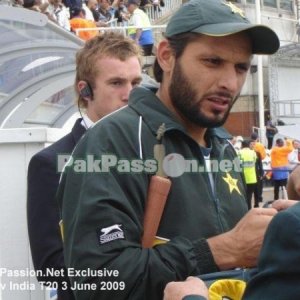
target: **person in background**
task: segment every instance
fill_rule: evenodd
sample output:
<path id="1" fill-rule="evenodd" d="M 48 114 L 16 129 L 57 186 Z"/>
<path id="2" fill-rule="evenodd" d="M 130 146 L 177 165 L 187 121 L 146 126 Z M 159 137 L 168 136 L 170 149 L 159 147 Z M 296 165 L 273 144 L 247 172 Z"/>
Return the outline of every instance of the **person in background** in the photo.
<path id="1" fill-rule="evenodd" d="M 46 11 L 51 17 L 53 21 L 66 30 L 69 31 L 72 29 L 70 27 L 69 16 L 70 18 L 69 13 L 67 9 L 63 3 L 62 0 L 49 0 L 49 6 L 48 6 Z"/>
<path id="2" fill-rule="evenodd" d="M 257 133 L 256 132 L 252 132 L 251 137 L 250 135 L 250 139 L 254 142 L 254 146 L 253 146 L 255 151 L 259 153 L 260 155 L 261 160 L 264 160 L 266 156 L 266 151 L 265 146 L 261 143 L 259 141 L 259 137 Z"/>
<path id="3" fill-rule="evenodd" d="M 47 15 L 50 21 L 56 22 L 52 17 L 47 11 L 48 6 L 49 4 L 48 2 L 44 2 L 41 0 L 23 0 L 23 7 L 27 9 L 42 13 Z"/>
<path id="4" fill-rule="evenodd" d="M 293 146 L 293 151 L 288 154 L 289 168 L 291 170 L 293 170 L 299 163 L 300 165 L 300 142 L 297 140 L 293 140 L 292 144 Z"/>
<path id="5" fill-rule="evenodd" d="M 82 0 L 63 0 L 63 4 L 69 9 L 69 12 L 72 8 L 76 7 L 81 8 L 82 6 Z"/>
<path id="6" fill-rule="evenodd" d="M 275 135 L 278 131 L 276 127 L 273 123 L 271 119 L 271 117 L 268 113 L 267 117 L 266 128 L 266 135 L 268 143 L 268 149 L 271 149 L 273 145 L 273 139 Z"/>
<path id="7" fill-rule="evenodd" d="M 278 138 L 277 140 L 276 138 L 275 146 L 272 148 L 271 153 L 271 159 L 272 177 L 274 184 L 274 200 L 280 199 L 279 198 L 279 192 L 280 188 L 285 189 L 287 184 L 287 180 L 289 175 L 288 166 L 288 154 L 293 151 L 292 141 L 286 139 L 286 145 L 282 138 Z"/>
<path id="8" fill-rule="evenodd" d="M 122 26 L 126 26 L 127 25 L 128 15 L 127 17 L 128 13 L 125 3 L 125 1 L 124 0 L 120 0 L 117 2 L 117 6 L 115 12 L 115 16 L 113 16 L 117 19 L 117 23 Z"/>
<path id="9" fill-rule="evenodd" d="M 103 278 L 100 274 L 80 275 L 71 281 L 95 286 L 95 290 L 75 290 L 77 299 L 152 300 L 162 299 L 164 286 L 170 281 L 195 275 L 245 266 L 255 266 L 267 226 L 277 212 L 275 208 L 256 208 L 248 211 L 245 195 L 245 186 L 240 169 L 221 167 L 208 173 L 201 167 L 210 166 L 210 162 L 238 161 L 236 153 L 228 141 L 231 136 L 222 127 L 240 93 L 249 71 L 253 54 L 273 54 L 279 49 L 279 41 L 275 32 L 267 26 L 251 24 L 241 11 L 231 3 L 220 0 L 190 0 L 179 8 L 171 18 L 166 28 L 165 37 L 158 45 L 154 70 L 155 78 L 161 84 L 156 93 L 144 88 L 137 87 L 131 91 L 128 106 L 98 121 L 77 145 L 72 155 L 73 161 L 65 170 L 58 192 L 58 200 L 62 209 L 62 219 L 64 227 L 64 250 L 67 267 L 82 270 L 117 270 L 119 276 Z M 145 214 L 149 193 L 158 179 L 168 189 L 166 203 L 155 238 L 149 248 L 142 245 Z M 104 159 L 101 170 L 77 172 L 77 163 L 88 155 Z M 119 290 L 101 290 L 99 285 L 112 280 L 122 282 Z M 185 172 L 185 159 L 200 164 L 200 171 Z M 165 163 L 164 171 L 157 167 L 157 158 Z M 169 175 L 169 180 L 163 177 Z"/>
<path id="10" fill-rule="evenodd" d="M 145 12 L 145 13 L 147 12 L 146 9 L 152 6 L 152 4 L 151 0 L 143 0 L 139 1 L 139 8 Z"/>
<path id="11" fill-rule="evenodd" d="M 98 0 L 98 5 L 99 21 L 103 23 L 107 23 L 108 22 L 112 19 L 114 15 L 114 11 L 112 8 L 111 4 L 109 0 Z"/>
<path id="12" fill-rule="evenodd" d="M 94 13 L 97 12 L 97 8 L 98 4 L 97 0 L 87 0 L 87 1 L 83 3 L 82 7 L 85 11 L 85 18 L 88 20 L 93 21 L 97 21 L 94 17 Z"/>
<path id="13" fill-rule="evenodd" d="M 128 21 L 128 25 L 136 27 L 128 30 L 130 37 L 135 40 L 135 42 L 141 46 L 143 50 L 145 56 L 149 56 L 152 55 L 152 51 L 154 43 L 153 33 L 151 27 L 150 21 L 148 15 L 144 11 L 139 8 L 139 2 L 136 0 L 128 0 L 127 5 L 127 9 L 130 14 L 130 17 Z"/>
<path id="14" fill-rule="evenodd" d="M 252 195 L 254 194 L 257 189 L 257 175 L 256 170 L 257 156 L 256 152 L 252 149 L 250 149 L 251 140 L 243 140 L 242 143 L 242 148 L 239 152 L 240 160 L 241 158 L 243 172 L 247 188 L 247 201 L 248 209 L 251 209 L 252 205 L 251 200 L 252 202 Z M 255 198 L 255 203 L 254 207 L 258 207 L 258 199 Z"/>
<path id="15" fill-rule="evenodd" d="M 86 41 L 98 35 L 99 35 L 99 31 L 97 30 L 97 26 L 95 22 L 90 20 L 86 20 L 85 17 L 85 11 L 83 8 L 77 7 L 73 7 L 75 8 L 70 9 L 70 18 L 71 16 L 70 23 L 71 31 L 78 35 L 80 38 Z M 94 30 L 85 30 L 79 31 L 77 34 L 77 29 L 88 29 L 86 28 L 92 29 Z"/>
<path id="16" fill-rule="evenodd" d="M 253 150 L 257 153 L 256 170 L 257 182 L 256 189 L 254 193 L 255 202 L 255 206 L 258 207 L 258 203 L 263 201 L 263 185 L 264 171 L 263 167 L 262 162 L 266 157 L 267 155 L 265 147 L 262 143 L 259 142 L 259 138 L 257 133 L 253 132 L 250 137 L 252 142 L 250 145 L 253 145 Z"/>
<path id="17" fill-rule="evenodd" d="M 234 148 L 237 152 L 239 152 L 242 146 L 242 143 L 244 139 L 242 136 L 234 136 L 231 140 L 231 142 Z"/>
<path id="18" fill-rule="evenodd" d="M 86 42 L 83 48 L 79 50 L 76 56 L 76 68 L 75 89 L 78 97 L 77 104 L 80 110 L 84 112 L 83 117 L 77 120 L 71 132 L 55 143 L 34 155 L 30 161 L 28 169 L 28 183 L 27 206 L 28 230 L 34 269 L 43 271 L 46 275 L 47 270 L 54 270 L 58 272 L 63 269 L 65 272 L 65 276 L 48 277 L 43 275 L 37 279 L 46 282 L 58 282 L 59 286 L 58 293 L 58 300 L 64 300 L 75 299 L 69 287 L 69 282 L 66 273 L 63 251 L 63 246 L 58 224 L 60 219 L 58 206 L 55 198 L 60 176 L 60 172 L 73 149 L 86 130 L 98 120 L 113 111 L 126 105 L 131 89 L 141 82 L 141 50 L 132 40 L 116 33 L 107 33 L 96 37 Z M 64 158 L 62 163 L 60 157 L 60 153 Z"/>

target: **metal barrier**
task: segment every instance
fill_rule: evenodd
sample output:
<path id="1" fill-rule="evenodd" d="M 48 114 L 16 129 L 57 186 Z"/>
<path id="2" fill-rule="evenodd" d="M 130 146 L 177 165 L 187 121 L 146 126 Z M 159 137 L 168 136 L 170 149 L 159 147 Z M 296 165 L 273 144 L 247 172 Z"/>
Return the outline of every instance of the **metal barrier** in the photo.
<path id="1" fill-rule="evenodd" d="M 109 21 L 105 23 L 110 27 L 114 27 L 118 26 L 117 20 L 119 19 L 116 18 L 114 18 Z"/>
<path id="2" fill-rule="evenodd" d="M 182 4 L 182 0 L 164 0 L 164 4 L 165 4 L 163 7 L 154 5 L 145 8 L 147 15 L 148 13 L 149 18 L 152 23 L 164 17 L 169 15 L 179 8 Z"/>
<path id="3" fill-rule="evenodd" d="M 283 118 L 281 117 L 288 118 L 299 118 L 300 116 L 300 100 L 295 100 L 297 99 L 293 100 L 288 100 L 274 101 L 274 103 L 277 115 L 276 113 L 276 117 L 278 118 Z"/>
<path id="4" fill-rule="evenodd" d="M 181 0 L 164 0 L 165 6 L 161 7 L 153 5 L 149 7 L 146 7 L 146 11 L 149 17 L 151 24 L 156 23 L 160 20 L 169 16 L 181 6 L 183 1 Z M 82 28 L 76 29 L 75 33 L 78 37 L 80 31 L 92 31 L 96 30 L 102 32 L 109 30 L 119 31 L 126 35 L 129 28 L 137 28 L 133 26 L 125 26 L 121 22 L 121 24 L 117 23 L 117 19 L 114 19 L 108 22 L 109 27 L 89 28 Z M 155 40 L 155 45 L 160 41 L 162 32 L 167 25 L 154 25 L 150 27 L 153 31 Z"/>

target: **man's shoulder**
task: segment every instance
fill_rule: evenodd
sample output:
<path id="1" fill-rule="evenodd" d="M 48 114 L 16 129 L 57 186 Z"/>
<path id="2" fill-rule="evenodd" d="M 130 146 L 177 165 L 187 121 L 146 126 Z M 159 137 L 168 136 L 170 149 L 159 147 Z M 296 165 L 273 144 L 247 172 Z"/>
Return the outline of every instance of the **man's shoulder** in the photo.
<path id="1" fill-rule="evenodd" d="M 55 161 L 56 163 L 57 155 L 60 154 L 68 154 L 72 152 L 76 144 L 74 134 L 78 135 L 78 139 L 84 132 L 84 128 L 79 128 L 80 124 L 80 120 L 77 120 L 72 129 L 72 131 L 68 133 L 52 144 L 46 147 L 38 152 L 33 156 L 31 160 L 46 160 Z"/>
<path id="2" fill-rule="evenodd" d="M 138 120 L 138 115 L 131 107 L 127 106 L 125 106 L 118 110 L 113 112 L 99 120 L 95 124 L 89 131 L 97 131 L 110 130 L 110 129 L 115 127 L 120 128 L 129 127 L 133 126 L 135 121 Z"/>
<path id="3" fill-rule="evenodd" d="M 51 145 L 41 150 L 32 156 L 31 160 L 30 161 L 30 165 L 37 164 L 35 163 L 51 165 L 52 164 L 56 166 L 57 156 L 59 154 L 70 154 L 74 148 L 75 146 L 74 142 L 73 141 L 71 133 L 69 133 Z"/>

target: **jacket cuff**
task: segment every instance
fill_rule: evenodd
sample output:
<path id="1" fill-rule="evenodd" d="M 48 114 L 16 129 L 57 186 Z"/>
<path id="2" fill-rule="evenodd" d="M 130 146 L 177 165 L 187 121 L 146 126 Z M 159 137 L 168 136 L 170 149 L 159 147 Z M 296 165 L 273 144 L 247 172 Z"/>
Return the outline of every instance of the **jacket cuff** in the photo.
<path id="1" fill-rule="evenodd" d="M 197 267 L 199 271 L 199 274 L 203 274 L 215 272 L 219 271 L 219 269 L 215 262 L 211 251 L 206 239 L 202 238 L 193 242 L 194 248 L 195 257 L 197 261 Z"/>

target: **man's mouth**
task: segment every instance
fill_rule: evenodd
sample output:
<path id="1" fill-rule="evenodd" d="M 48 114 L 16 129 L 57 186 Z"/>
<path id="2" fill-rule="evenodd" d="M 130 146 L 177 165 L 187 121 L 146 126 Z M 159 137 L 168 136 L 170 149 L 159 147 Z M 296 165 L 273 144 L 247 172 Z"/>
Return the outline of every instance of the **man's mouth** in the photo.
<path id="1" fill-rule="evenodd" d="M 211 105 L 214 110 L 222 111 L 227 110 L 230 102 L 230 99 L 227 97 L 209 97 L 207 98 Z"/>

